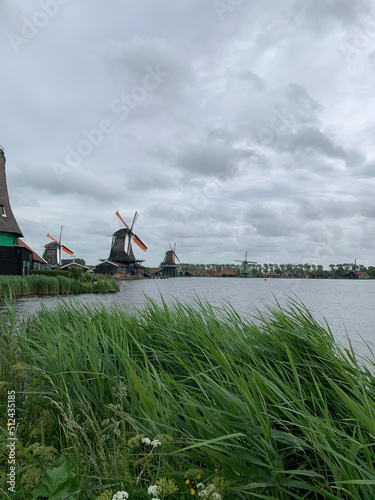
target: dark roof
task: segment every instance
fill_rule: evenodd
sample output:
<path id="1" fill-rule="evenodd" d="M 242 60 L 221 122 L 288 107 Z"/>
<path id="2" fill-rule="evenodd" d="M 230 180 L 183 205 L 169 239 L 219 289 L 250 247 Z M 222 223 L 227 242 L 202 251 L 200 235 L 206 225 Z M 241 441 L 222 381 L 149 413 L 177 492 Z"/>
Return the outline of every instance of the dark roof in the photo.
<path id="1" fill-rule="evenodd" d="M 23 235 L 17 223 L 12 211 L 10 204 L 7 186 L 5 168 L 6 159 L 3 151 L 0 147 L 0 206 L 4 207 L 0 213 L 0 232 L 12 233 L 18 236 L 23 236 Z"/>
<path id="2" fill-rule="evenodd" d="M 18 244 L 28 249 L 32 252 L 32 258 L 34 262 L 38 262 L 43 264 L 47 264 L 48 262 L 40 256 L 20 238 L 18 238 Z"/>
<path id="3" fill-rule="evenodd" d="M 108 259 L 105 260 L 96 265 L 95 267 L 97 267 L 106 263 L 108 263 L 114 266 L 118 267 L 122 267 L 121 263 L 117 262 L 114 262 Z"/>
<path id="4" fill-rule="evenodd" d="M 67 268 L 72 267 L 72 266 L 79 267 L 83 268 L 87 270 L 89 269 L 89 267 L 76 262 L 69 262 L 69 263 L 59 266 L 58 266 L 57 270 L 59 270 Z"/>

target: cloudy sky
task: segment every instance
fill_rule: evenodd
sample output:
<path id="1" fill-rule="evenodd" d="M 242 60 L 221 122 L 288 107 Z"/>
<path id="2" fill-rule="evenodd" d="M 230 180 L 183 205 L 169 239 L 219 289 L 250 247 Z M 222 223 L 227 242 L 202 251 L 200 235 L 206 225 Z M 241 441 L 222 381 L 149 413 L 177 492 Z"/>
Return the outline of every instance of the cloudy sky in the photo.
<path id="1" fill-rule="evenodd" d="M 129 224 L 136 210 L 140 214 L 134 230 L 149 248 L 146 254 L 135 246 L 135 254 L 149 266 L 159 265 L 171 241 L 182 262 L 225 263 L 242 258 L 246 249 L 250 259 L 262 263 L 333 263 L 358 261 L 366 265 L 375 265 L 374 131 L 375 33 L 375 3 L 359 0 L 137 0 L 2 0 L 0 4 L 0 49 L 1 71 L 0 96 L 0 143 L 6 152 L 8 186 L 12 208 L 27 243 L 42 254 L 48 232 L 57 236 L 63 224 L 63 243 L 91 265 L 109 256 L 111 234 L 122 226 L 114 213 L 118 209 Z"/>

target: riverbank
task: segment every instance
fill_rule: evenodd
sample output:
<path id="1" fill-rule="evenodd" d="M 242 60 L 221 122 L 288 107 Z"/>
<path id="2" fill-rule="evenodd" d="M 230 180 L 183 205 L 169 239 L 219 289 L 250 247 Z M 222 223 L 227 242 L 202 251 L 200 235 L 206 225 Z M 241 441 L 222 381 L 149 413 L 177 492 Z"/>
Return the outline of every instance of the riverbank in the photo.
<path id="1" fill-rule="evenodd" d="M 5 416 L 8 391 L 15 395 L 16 447 L 17 461 L 16 494 L 7 494 L 6 475 L 2 476 L 3 498 L 50 498 L 109 499 L 118 491 L 128 491 L 131 499 L 148 498 L 147 489 L 154 485 L 159 498 L 188 498 L 203 491 L 220 494 L 214 498 L 244 498 L 250 494 L 259 498 L 341 498 L 372 499 L 375 482 L 374 447 L 375 395 L 374 360 L 366 360 L 367 369 L 353 351 L 339 347 L 328 328 L 324 328 L 303 308 L 297 305 L 285 310 L 273 309 L 252 322 L 241 317 L 233 310 L 215 309 L 207 304 L 189 306 L 148 303 L 142 312 L 129 313 L 119 308 L 108 310 L 104 306 L 62 305 L 53 310 L 43 310 L 18 328 L 12 308 L 1 319 L 1 411 Z M 10 466 L 3 457 L 2 470 L 8 470 Z"/>
<path id="2" fill-rule="evenodd" d="M 90 293 L 111 293 L 119 291 L 119 286 L 117 281 L 108 277 L 95 277 L 88 275 L 83 275 L 77 279 L 55 273 L 55 276 L 49 275 L 35 274 L 27 276 L 0 276 L 0 298 L 9 297 L 20 297 L 40 295 L 40 296 L 59 295 Z"/>

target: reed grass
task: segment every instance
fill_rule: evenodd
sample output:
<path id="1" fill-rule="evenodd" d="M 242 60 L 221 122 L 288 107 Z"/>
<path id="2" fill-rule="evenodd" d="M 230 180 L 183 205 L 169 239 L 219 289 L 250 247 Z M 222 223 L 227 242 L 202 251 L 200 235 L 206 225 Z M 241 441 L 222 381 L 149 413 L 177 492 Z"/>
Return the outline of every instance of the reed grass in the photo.
<path id="1" fill-rule="evenodd" d="M 119 286 L 117 281 L 108 277 L 96 277 L 96 282 L 94 282 L 94 277 L 84 275 L 79 279 L 69 278 L 67 274 L 65 276 L 60 273 L 56 272 L 56 275 L 33 274 L 28 276 L 0 276 L 0 297 L 17 297 L 35 295 L 59 295 L 89 293 L 100 293 L 115 292 L 119 290 Z"/>
<path id="2" fill-rule="evenodd" d="M 352 349 L 339 346 L 328 327 L 320 325 L 303 306 L 295 302 L 284 310 L 275 305 L 252 320 L 242 318 L 230 307 L 216 309 L 205 303 L 160 305 L 149 300 L 144 310 L 132 313 L 116 308 L 108 310 L 103 306 L 61 305 L 53 310 L 43 309 L 18 331 L 19 363 L 28 368 L 18 396 L 25 418 L 20 425 L 20 442 L 24 450 L 33 443 L 52 446 L 75 470 L 69 498 L 98 498 L 101 492 L 125 489 L 135 498 L 146 498 L 146 487 L 163 477 L 173 480 L 180 490 L 167 498 L 184 498 L 199 493 L 196 477 L 216 486 L 220 498 L 327 499 L 373 499 L 375 487 L 375 393 L 374 360 L 358 357 Z M 160 449 L 147 448 L 140 436 L 161 440 Z M 24 472 L 35 469 L 35 461 L 22 451 Z M 33 494 L 29 484 L 25 494 Z"/>

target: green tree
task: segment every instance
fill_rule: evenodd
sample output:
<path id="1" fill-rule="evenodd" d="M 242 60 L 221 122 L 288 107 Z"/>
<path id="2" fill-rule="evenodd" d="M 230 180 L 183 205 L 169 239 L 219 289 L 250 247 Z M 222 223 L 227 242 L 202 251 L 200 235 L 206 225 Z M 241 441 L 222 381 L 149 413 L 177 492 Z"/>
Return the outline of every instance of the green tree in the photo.
<path id="1" fill-rule="evenodd" d="M 343 278 L 347 272 L 342 265 L 339 265 L 336 269 L 335 276 L 338 278 Z"/>

